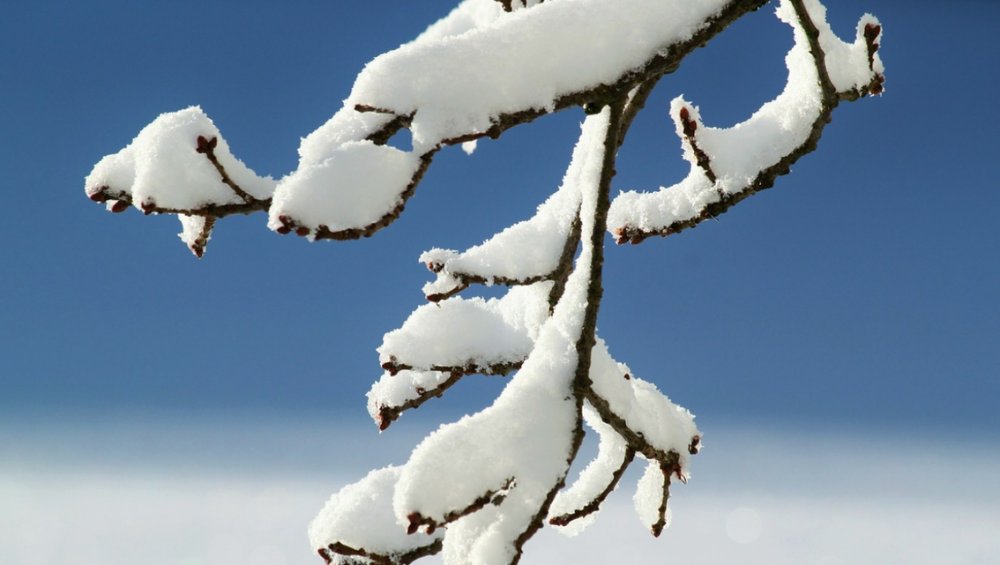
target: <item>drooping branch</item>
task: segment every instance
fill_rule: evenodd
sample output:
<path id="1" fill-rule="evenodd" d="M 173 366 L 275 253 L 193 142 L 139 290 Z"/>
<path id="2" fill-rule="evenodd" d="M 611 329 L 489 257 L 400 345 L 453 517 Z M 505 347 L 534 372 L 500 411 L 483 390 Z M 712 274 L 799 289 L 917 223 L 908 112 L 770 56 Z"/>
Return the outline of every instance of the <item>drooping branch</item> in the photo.
<path id="1" fill-rule="evenodd" d="M 679 468 L 679 454 L 672 450 L 665 451 L 649 443 L 642 434 L 632 429 L 623 417 L 616 413 L 611 407 L 609 402 L 595 392 L 589 387 L 585 393 L 586 400 L 593 406 L 603 421 L 615 429 L 626 441 L 630 447 L 648 459 L 657 461 L 671 468 Z"/>
<path id="2" fill-rule="evenodd" d="M 397 374 L 387 373 L 372 387 L 368 394 L 368 409 L 380 432 L 384 431 L 407 410 L 419 407 L 430 399 L 440 397 L 466 375 L 459 372 L 448 373 L 414 372 L 405 371 Z M 429 374 L 431 379 L 425 379 Z M 401 388 L 403 392 L 396 392 Z"/>
<path id="3" fill-rule="evenodd" d="M 655 461 L 649 461 L 644 473 L 639 482 L 635 495 L 636 507 L 642 520 L 650 530 L 654 537 L 658 537 L 669 523 L 669 513 L 670 485 L 674 472 L 670 467 Z M 676 475 L 684 481 L 684 475 Z"/>
<path id="4" fill-rule="evenodd" d="M 712 153 L 699 143 L 696 131 L 701 129 L 691 115 L 693 111 L 684 104 L 677 118 L 682 125 L 683 136 L 695 156 L 695 162 L 718 195 L 715 199 L 705 198 L 702 206 L 694 211 L 679 213 L 680 217 L 661 226 L 641 226 L 630 223 L 628 212 L 620 211 L 616 216 L 617 224 L 609 227 L 613 232 L 617 242 L 637 244 L 652 236 L 668 236 L 693 227 L 710 218 L 716 218 L 746 198 L 773 186 L 779 176 L 786 175 L 797 160 L 816 149 L 824 128 L 841 100 L 854 100 L 864 96 L 882 93 L 885 78 L 880 71 L 881 62 L 877 59 L 878 39 L 882 29 L 873 18 L 859 30 L 859 37 L 851 48 L 863 47 L 869 70 L 868 77 L 863 84 L 842 80 L 839 89 L 831 77 L 826 60 L 831 54 L 825 52 L 820 45 L 820 35 L 829 33 L 829 41 L 840 41 L 829 31 L 826 23 L 821 31 L 801 0 L 790 0 L 796 20 L 794 24 L 803 34 L 815 74 L 814 83 L 820 103 L 812 120 L 798 144 L 790 148 L 773 162 L 757 171 L 745 185 L 720 187 L 719 171 L 713 167 L 713 161 L 726 156 Z M 669 190 L 681 190 L 681 185 L 695 186 L 698 182 L 690 176 L 683 183 Z M 809 79 L 797 77 L 798 70 L 790 69 L 789 81 Z M 630 193 L 628 202 L 623 200 L 622 209 L 637 200 Z M 715 151 L 726 151 L 721 143 Z M 780 97 L 768 105 L 778 105 Z"/>
<path id="5" fill-rule="evenodd" d="M 627 447 L 622 458 L 621 462 L 611 475 L 610 479 L 602 490 L 593 498 L 587 503 L 572 511 L 549 518 L 549 523 L 558 526 L 565 526 L 576 520 L 589 515 L 599 510 L 605 500 L 616 488 L 620 480 L 636 455 L 635 449 Z"/>
<path id="6" fill-rule="evenodd" d="M 215 154 L 215 149 L 218 143 L 218 138 L 214 136 L 207 140 L 204 136 L 198 136 L 196 140 L 197 143 L 196 152 L 205 156 L 218 172 L 223 183 L 230 187 L 245 203 L 250 204 L 257 200 L 231 179 L 223 166 L 219 161 Z M 269 202 L 270 198 L 265 200 Z"/>

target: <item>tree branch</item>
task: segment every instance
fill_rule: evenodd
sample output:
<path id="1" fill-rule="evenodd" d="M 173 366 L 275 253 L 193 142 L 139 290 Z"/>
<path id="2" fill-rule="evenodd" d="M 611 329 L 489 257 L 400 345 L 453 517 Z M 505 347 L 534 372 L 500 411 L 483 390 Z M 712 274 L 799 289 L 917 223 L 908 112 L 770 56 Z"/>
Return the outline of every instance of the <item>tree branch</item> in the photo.
<path id="1" fill-rule="evenodd" d="M 332 543 L 328 547 L 329 552 L 340 555 L 351 557 L 360 557 L 366 559 L 374 565 L 405 565 L 424 557 L 439 553 L 443 547 L 443 542 L 440 538 L 430 544 L 402 553 L 379 553 L 366 550 L 362 548 L 355 548 L 339 542 Z M 328 564 L 332 562 L 330 555 L 320 548 L 320 554 Z"/>
<path id="2" fill-rule="evenodd" d="M 596 104 L 600 106 L 621 98 L 621 95 L 677 69 L 685 56 L 708 41 L 741 16 L 762 6 L 768 0 L 732 0 L 714 16 L 706 19 L 705 24 L 688 39 L 666 46 L 639 67 L 626 71 L 614 83 L 597 85 L 589 89 L 558 96 L 550 108 L 530 108 L 494 116 L 491 127 L 481 132 L 470 132 L 442 140 L 436 147 L 420 156 L 421 165 L 400 197 L 400 204 L 377 221 L 361 228 L 333 230 L 321 225 L 315 230 L 297 224 L 292 217 L 280 217 L 282 227 L 278 229 L 279 233 L 295 233 L 303 237 L 311 236 L 317 239 L 349 240 L 369 237 L 398 218 L 432 161 L 434 155 L 443 145 L 456 145 L 484 137 L 497 138 L 506 130 L 521 124 L 529 123 L 544 115 L 574 107 Z M 398 116 L 366 138 L 382 145 L 401 128 L 407 126 L 412 117 Z M 391 110 L 358 103 L 355 110 L 393 114 Z"/>
<path id="3" fill-rule="evenodd" d="M 605 499 L 616 489 L 617 485 L 636 455 L 636 451 L 631 447 L 627 447 L 620 466 L 613 472 L 611 479 L 603 490 L 596 497 L 586 504 L 576 510 L 553 517 L 549 519 L 549 523 L 558 526 L 565 526 L 577 519 L 581 518 L 599 510 Z"/>
<path id="4" fill-rule="evenodd" d="M 496 490 L 487 491 L 463 509 L 452 511 L 445 514 L 440 522 L 415 512 L 407 516 L 408 522 L 407 533 L 412 534 L 416 533 L 421 526 L 425 526 L 427 534 L 432 534 L 438 527 L 443 526 L 465 516 L 475 513 L 489 504 L 499 505 L 505 497 L 507 492 L 516 486 L 514 478 L 509 478 Z"/>

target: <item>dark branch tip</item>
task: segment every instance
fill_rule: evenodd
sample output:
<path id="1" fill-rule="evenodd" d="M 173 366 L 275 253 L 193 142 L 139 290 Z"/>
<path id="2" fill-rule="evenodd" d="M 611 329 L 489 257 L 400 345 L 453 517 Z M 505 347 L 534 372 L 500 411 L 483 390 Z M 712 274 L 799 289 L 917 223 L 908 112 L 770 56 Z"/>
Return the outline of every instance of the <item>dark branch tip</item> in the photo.
<path id="1" fill-rule="evenodd" d="M 689 454 L 694 455 L 698 454 L 700 452 L 701 444 L 701 435 L 694 435 L 688 447 Z"/>
<path id="2" fill-rule="evenodd" d="M 196 141 L 197 145 L 196 148 L 196 152 L 202 154 L 206 154 L 212 151 L 215 147 L 217 143 L 217 138 L 213 136 L 210 140 L 203 136 L 199 135 Z"/>
<path id="3" fill-rule="evenodd" d="M 682 125 L 684 135 L 689 138 L 694 136 L 697 130 L 697 123 L 691 119 L 690 110 L 685 106 L 679 110 L 679 115 Z"/>
<path id="4" fill-rule="evenodd" d="M 88 191 L 87 195 L 89 199 L 95 202 L 100 203 L 106 202 L 110 198 L 105 191 L 109 188 L 106 186 L 102 186 L 92 191 Z"/>

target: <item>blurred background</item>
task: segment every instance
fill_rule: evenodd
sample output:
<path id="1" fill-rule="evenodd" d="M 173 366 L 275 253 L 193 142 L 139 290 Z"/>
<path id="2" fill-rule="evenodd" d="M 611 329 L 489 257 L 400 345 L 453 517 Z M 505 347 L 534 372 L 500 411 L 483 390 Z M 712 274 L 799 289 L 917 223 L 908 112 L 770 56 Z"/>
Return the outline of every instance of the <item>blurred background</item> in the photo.
<path id="1" fill-rule="evenodd" d="M 303 2 L 291 7 L 264 2 L 45 1 L 6 7 L 0 20 L 0 183 L 8 199 L 0 239 L 0 562 L 20 565 L 62 558 L 81 564 L 315 563 L 305 539 L 305 526 L 331 492 L 375 467 L 402 462 L 427 431 L 490 404 L 504 380 L 472 377 L 379 436 L 366 411 L 364 394 L 380 373 L 375 347 L 423 301 L 420 286 L 432 277 L 416 258 L 430 247 L 464 249 L 532 213 L 562 179 L 583 114 L 576 109 L 549 116 L 480 143 L 471 157 L 455 147 L 441 152 L 400 220 L 368 241 L 312 243 L 268 232 L 262 215 L 221 220 L 204 259 L 197 261 L 177 238 L 176 218 L 107 213 L 83 194 L 83 179 L 102 156 L 119 150 L 160 113 L 199 104 L 219 127 L 237 156 L 259 173 L 279 177 L 296 168 L 298 140 L 333 115 L 365 62 L 415 36 L 454 5 L 451 1 Z M 996 100 L 1000 3 L 980 1 L 844 0 L 829 3 L 829 21 L 842 37 L 853 38 L 856 19 L 867 10 L 883 20 L 886 95 L 840 106 L 816 150 L 773 188 L 691 232 L 608 250 L 600 331 L 616 357 L 697 415 L 707 448 L 695 461 L 693 482 L 673 491 L 674 524 L 659 541 L 649 538 L 628 507 L 633 480 L 626 480 L 594 527 L 573 541 L 547 534 L 527 545 L 526 563 L 661 562 L 669 557 L 708 563 L 991 563 L 999 559 L 1000 399 L 1000 241 L 994 228 L 1000 207 Z M 614 189 L 652 189 L 678 181 L 688 171 L 666 109 L 680 93 L 699 106 L 707 125 L 731 126 L 782 91 L 791 33 L 769 6 L 742 19 L 662 81 L 621 152 Z"/>

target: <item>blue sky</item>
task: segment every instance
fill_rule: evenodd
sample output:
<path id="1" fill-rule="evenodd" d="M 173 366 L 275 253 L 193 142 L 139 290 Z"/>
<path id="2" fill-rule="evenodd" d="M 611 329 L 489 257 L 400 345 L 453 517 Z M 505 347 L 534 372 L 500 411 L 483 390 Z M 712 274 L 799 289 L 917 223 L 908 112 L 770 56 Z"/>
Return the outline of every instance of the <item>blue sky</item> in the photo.
<path id="1" fill-rule="evenodd" d="M 473 377 L 396 425 L 377 444 L 363 396 L 380 372 L 375 346 L 419 304 L 429 274 L 415 259 L 431 247 L 464 248 L 527 216 L 559 184 L 583 115 L 571 110 L 507 132 L 499 141 L 483 141 L 471 158 L 457 149 L 441 153 L 399 221 L 367 241 L 313 244 L 269 232 L 262 215 L 221 221 L 204 260 L 195 260 L 178 239 L 175 218 L 109 214 L 84 198 L 83 179 L 100 157 L 118 150 L 158 114 L 199 103 L 220 129 L 236 155 L 258 172 L 280 176 L 295 168 L 297 141 L 333 115 L 365 61 L 409 39 L 450 8 L 450 1 L 301 2 L 293 8 L 265 2 L 46 1 L 5 5 L 0 20 L 0 174 L 8 204 L 0 228 L 0 362 L 0 497 L 17 502 L 0 515 L 30 541 L 54 527 L 39 501 L 62 505 L 66 531 L 82 538 L 94 504 L 108 502 L 109 540 L 129 534 L 117 554 L 133 563 L 147 543 L 124 501 L 162 490 L 167 533 L 193 527 L 187 506 L 206 501 L 219 518 L 198 518 L 196 535 L 243 526 L 251 511 L 218 497 L 266 490 L 291 496 L 261 499 L 294 545 L 331 486 L 315 477 L 355 478 L 365 469 L 403 456 L 425 430 L 490 403 L 503 381 Z M 697 414 L 710 448 L 699 460 L 681 540 L 696 557 L 700 548 L 725 551 L 717 531 L 740 504 L 787 523 L 782 535 L 821 548 L 814 535 L 901 523 L 895 534 L 932 560 L 951 531 L 928 517 L 986 515 L 997 501 L 994 477 L 1000 391 L 1000 241 L 995 230 L 1000 204 L 996 99 L 1000 4 L 988 1 L 840 0 L 828 2 L 834 30 L 849 37 L 860 14 L 873 11 L 885 25 L 886 96 L 842 105 L 815 151 L 773 188 L 690 232 L 632 247 L 609 247 L 600 330 L 615 356 Z M 698 105 L 707 125 L 725 126 L 740 120 L 781 90 L 790 33 L 766 8 L 741 20 L 661 83 L 621 153 L 614 189 L 654 188 L 677 181 L 687 170 L 665 108 L 681 93 Z M 813 528 L 795 512 L 808 505 L 836 517 Z M 237 555 L 220 545 L 195 540 L 189 555 Z M 1000 550 L 993 545 L 960 544 L 973 564 Z M 926 464 L 963 488 L 926 485 Z M 870 474 L 871 488 L 851 482 L 857 461 Z M 764 504 L 780 487 L 795 492 L 775 507 Z M 948 523 L 975 537 L 975 525 L 948 518 Z M 793 432 L 805 437 L 787 444 L 765 443 Z M 848 510 L 834 496 L 846 492 L 859 506 Z M 904 490 L 926 505 L 902 504 Z M 770 474 L 775 459 L 792 473 Z M 250 528 L 241 533 L 257 540 L 268 536 Z M 778 555 L 798 555 L 775 541 Z"/>
<path id="2" fill-rule="evenodd" d="M 516 129 L 468 157 L 456 149 L 440 155 L 401 220 L 369 241 L 313 244 L 268 232 L 262 215 L 222 221 L 204 260 L 195 261 L 177 239 L 175 219 L 109 214 L 84 199 L 81 180 L 101 156 L 118 150 L 159 113 L 199 103 L 216 122 L 237 155 L 258 172 L 280 176 L 295 167 L 297 140 L 331 116 L 366 60 L 408 39 L 449 8 L 450 2 L 356 4 L 310 2 L 292 9 L 264 3 L 46 2 L 6 7 L 0 26 L 0 166 L 9 199 L 3 235 L 0 409 L 14 412 L 322 412 L 335 419 L 364 420 L 363 394 L 379 372 L 374 347 L 421 302 L 420 285 L 430 278 L 415 258 L 431 246 L 463 248 L 530 214 L 560 180 L 582 115 L 572 110 Z M 886 96 L 841 106 L 815 154 L 807 156 L 774 189 L 745 202 L 717 221 L 676 237 L 610 249 L 600 330 L 617 356 L 702 417 L 703 425 L 715 419 L 807 422 L 818 425 L 936 426 L 944 419 L 968 432 L 996 433 L 1000 272 L 995 224 L 1000 198 L 993 166 L 997 153 L 994 61 L 1000 53 L 994 34 L 1000 8 L 992 2 L 872 2 L 837 2 L 829 15 L 838 33 L 850 35 L 860 13 L 874 11 L 885 23 Z M 652 188 L 677 181 L 686 169 L 665 110 L 670 98 L 681 93 L 700 106 L 707 123 L 724 126 L 740 119 L 781 90 L 788 31 L 765 9 L 739 22 L 662 83 L 621 154 L 616 189 Z M 476 409 L 496 394 L 497 382 L 469 382 L 432 408 L 442 415 Z"/>

